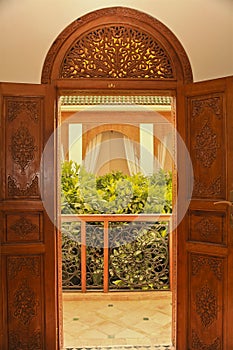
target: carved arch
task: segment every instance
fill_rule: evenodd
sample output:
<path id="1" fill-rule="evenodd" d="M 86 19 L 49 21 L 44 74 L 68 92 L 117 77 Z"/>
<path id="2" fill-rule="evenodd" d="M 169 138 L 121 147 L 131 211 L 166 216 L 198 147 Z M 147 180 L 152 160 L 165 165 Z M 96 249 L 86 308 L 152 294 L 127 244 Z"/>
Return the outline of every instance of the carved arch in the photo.
<path id="1" fill-rule="evenodd" d="M 149 15 L 138 10 L 122 7 L 112 7 L 94 11 L 83 16 L 77 19 L 65 28 L 53 43 L 46 57 L 42 72 L 41 82 L 45 84 L 57 79 L 82 79 L 89 78 L 93 79 L 98 78 L 108 79 L 153 80 L 182 81 L 187 83 L 193 81 L 191 66 L 187 55 L 183 47 L 177 38 L 166 26 L 156 19 Z"/>

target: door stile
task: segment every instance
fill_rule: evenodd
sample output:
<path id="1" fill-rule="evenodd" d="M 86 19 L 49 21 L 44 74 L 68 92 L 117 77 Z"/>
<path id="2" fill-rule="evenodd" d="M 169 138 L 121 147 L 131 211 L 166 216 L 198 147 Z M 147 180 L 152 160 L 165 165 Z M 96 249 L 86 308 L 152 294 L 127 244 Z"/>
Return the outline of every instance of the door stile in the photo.
<path id="1" fill-rule="evenodd" d="M 228 262 L 226 290 L 225 300 L 227 300 L 227 317 L 225 321 L 226 326 L 225 333 L 225 339 L 228 339 L 226 345 L 229 349 L 233 348 L 233 291 L 232 287 L 233 283 L 233 228 L 232 219 L 233 221 L 232 212 L 233 206 L 231 209 L 228 205 L 228 232 L 229 230 L 228 239 Z M 227 200 L 233 202 L 233 144 L 232 140 L 233 130 L 233 77 L 230 77 L 226 79 L 227 92 L 226 96 L 227 100 L 226 109 L 229 116 L 226 127 L 227 131 L 227 143 L 228 147 L 226 157 L 228 171 L 227 192 Z"/>
<path id="2" fill-rule="evenodd" d="M 187 257 L 187 253 L 185 247 L 186 237 L 186 233 L 188 229 L 188 218 L 186 214 L 177 227 L 176 237 L 177 253 L 176 280 L 176 313 L 174 318 L 173 316 L 173 323 L 175 317 L 176 323 L 176 332 L 175 337 L 176 343 L 174 345 L 177 350 L 187 349 L 187 331 L 188 315 L 186 310 L 188 310 L 186 285 L 188 285 L 188 277 L 186 265 Z M 176 101 L 177 117 L 177 122 L 176 126 L 178 135 L 181 137 L 185 144 L 187 144 L 187 135 L 186 126 L 185 109 L 184 88 L 184 84 L 177 84 L 177 97 Z M 182 150 L 177 149 L 177 193 L 179 188 L 183 189 L 187 186 L 182 186 L 181 183 L 187 182 L 185 167 L 183 160 Z M 179 219 L 178 216 L 182 203 L 177 202 L 177 223 Z M 186 198 L 187 194 L 184 192 L 179 199 Z M 179 176 L 181 173 L 182 179 Z"/>
<path id="3" fill-rule="evenodd" d="M 45 258 L 47 270 L 45 272 L 45 276 L 47 296 L 46 300 L 47 304 L 46 317 L 45 321 L 46 327 L 46 331 L 45 335 L 46 341 L 46 350 L 50 345 L 52 349 L 61 349 L 63 344 L 62 310 L 61 275 L 62 270 L 61 247 L 61 243 L 58 231 L 58 217 L 57 208 L 59 204 L 58 194 L 59 180 L 57 158 L 57 132 L 58 122 L 56 89 L 54 85 L 49 85 L 46 87 L 47 93 L 47 100 L 45 113 L 44 130 L 44 135 L 43 164 L 41 165 L 41 169 L 43 181 L 43 202 L 45 214 L 45 233 Z"/>

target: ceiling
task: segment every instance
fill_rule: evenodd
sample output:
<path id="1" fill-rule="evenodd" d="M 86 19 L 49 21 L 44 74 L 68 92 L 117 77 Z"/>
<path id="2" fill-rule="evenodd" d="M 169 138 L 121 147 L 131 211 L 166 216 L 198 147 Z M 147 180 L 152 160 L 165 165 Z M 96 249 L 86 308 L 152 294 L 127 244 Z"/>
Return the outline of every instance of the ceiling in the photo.
<path id="1" fill-rule="evenodd" d="M 38 1 L 24 0 L 0 0 L 0 81 L 35 83 L 40 83 L 42 67 L 46 56 L 53 42 L 62 31 L 76 19 L 88 13 L 101 8 L 116 6 L 130 7 L 146 13 L 156 18 L 168 27 L 177 37 L 187 52 L 193 71 L 194 81 L 198 81 L 226 76 L 233 75 L 233 0 L 155 0 L 87 0 L 83 1 L 71 0 L 42 0 Z"/>

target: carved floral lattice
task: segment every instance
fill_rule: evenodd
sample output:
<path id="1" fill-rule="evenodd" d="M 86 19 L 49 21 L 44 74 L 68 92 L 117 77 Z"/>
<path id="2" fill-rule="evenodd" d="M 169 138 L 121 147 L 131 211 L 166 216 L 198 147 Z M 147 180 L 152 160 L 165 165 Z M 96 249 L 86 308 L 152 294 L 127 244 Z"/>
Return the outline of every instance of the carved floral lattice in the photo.
<path id="1" fill-rule="evenodd" d="M 11 142 L 11 146 L 10 146 L 12 157 L 15 163 L 19 165 L 21 169 L 21 173 L 25 175 L 25 170 L 29 165 L 34 158 L 34 154 L 37 149 L 37 146 L 35 146 L 35 140 L 33 136 L 29 132 L 28 128 L 21 124 L 21 125 L 17 131 L 12 135 Z"/>
<path id="2" fill-rule="evenodd" d="M 183 47 L 174 34 L 162 23 L 153 17 L 134 9 L 120 6 L 122 7 L 110 7 L 97 10 L 78 18 L 62 31 L 53 43 L 46 57 L 42 71 L 41 82 L 45 84 L 49 83 L 53 76 L 53 79 L 59 79 L 61 76 L 61 72 L 60 68 L 66 53 L 64 50 L 65 43 L 68 43 L 70 48 L 73 44 L 73 38 L 81 37 L 86 28 L 96 28 L 99 22 L 101 26 L 106 25 L 119 25 L 119 17 L 122 23 L 134 23 L 135 27 L 139 28 L 144 32 L 145 26 L 147 32 L 156 31 L 166 44 L 166 48 L 168 52 L 173 52 L 174 56 L 173 76 L 176 77 L 177 73 L 180 69 L 183 74 L 185 83 L 189 83 L 193 81 L 191 66 L 186 53 Z M 59 57 L 58 65 L 55 66 L 55 60 Z"/>
<path id="3" fill-rule="evenodd" d="M 135 28 L 118 25 L 100 28 L 94 30 L 81 37 L 69 50 L 66 54 L 61 68 L 60 77 L 63 78 L 132 78 L 167 79 L 173 79 L 174 77 L 171 60 L 163 47 L 148 34 Z"/>
<path id="4" fill-rule="evenodd" d="M 20 238 L 23 238 L 31 233 L 38 232 L 38 226 L 34 224 L 29 220 L 22 216 L 19 220 L 17 220 L 14 224 L 10 226 L 10 229 L 14 231 Z"/>
<path id="5" fill-rule="evenodd" d="M 216 158 L 217 152 L 217 148 L 218 150 L 219 146 L 216 140 L 217 136 L 213 131 L 210 126 L 208 122 L 202 127 L 202 128 L 199 134 L 195 136 L 196 144 L 194 148 L 196 152 L 196 156 L 197 158 L 201 163 L 204 167 L 210 167 Z"/>
<path id="6" fill-rule="evenodd" d="M 37 310 L 38 302 L 35 295 L 34 291 L 30 288 L 27 281 L 23 279 L 23 281 L 15 293 L 14 296 L 13 306 L 15 310 L 14 312 L 14 316 L 19 319 L 19 321 L 25 325 L 29 324 L 32 318 L 34 318 L 37 314 Z"/>
<path id="7" fill-rule="evenodd" d="M 196 311 L 199 316 L 200 316 L 202 324 L 205 327 L 209 327 L 217 318 L 218 305 L 217 304 L 217 299 L 216 295 L 212 289 L 208 286 L 206 282 L 201 289 L 196 295 Z"/>

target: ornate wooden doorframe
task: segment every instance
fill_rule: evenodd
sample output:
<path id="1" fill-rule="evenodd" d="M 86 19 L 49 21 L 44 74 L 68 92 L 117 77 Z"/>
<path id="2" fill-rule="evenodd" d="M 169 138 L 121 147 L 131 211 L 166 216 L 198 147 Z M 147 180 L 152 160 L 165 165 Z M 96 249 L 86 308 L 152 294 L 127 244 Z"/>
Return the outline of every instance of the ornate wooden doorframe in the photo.
<path id="1" fill-rule="evenodd" d="M 214 201 L 229 200 L 229 193 L 233 183 L 230 166 L 233 162 L 233 144 L 226 130 L 233 130 L 229 116 L 232 109 L 232 78 L 204 84 L 193 84 L 191 67 L 187 56 L 181 44 L 171 31 L 159 21 L 140 11 L 122 7 L 114 7 L 95 11 L 75 20 L 58 36 L 48 53 L 43 68 L 41 85 L 21 84 L 0 84 L 1 102 L 1 166 L 0 181 L 3 185 L 0 191 L 0 220 L 2 285 L 1 290 L 1 320 L 3 324 L 0 347 L 5 350 L 26 349 L 32 348 L 36 350 L 45 349 L 54 350 L 59 348 L 58 315 L 58 257 L 56 231 L 43 207 L 38 187 L 39 182 L 43 191 L 49 193 L 55 170 L 54 160 L 55 144 L 51 144 L 49 167 L 40 167 L 39 160 L 47 139 L 54 133 L 54 105 L 58 97 L 55 92 L 82 90 L 88 92 L 102 90 L 106 93 L 114 94 L 126 91 L 147 93 L 154 92 L 175 96 L 177 109 L 177 129 L 187 145 L 194 163 L 195 190 L 190 209 L 178 229 L 177 241 L 178 249 L 177 270 L 182 272 L 178 275 L 177 294 L 176 335 L 178 350 L 195 349 L 231 349 L 233 345 L 230 326 L 232 322 L 232 299 L 227 287 L 232 283 L 232 229 L 229 223 L 230 214 L 222 203 L 215 210 Z M 203 150 L 200 144 L 205 138 L 205 131 L 208 136 L 207 146 Z M 14 143 L 17 147 L 24 145 L 26 151 L 14 151 Z M 222 161 L 222 153 L 227 152 L 227 161 Z M 178 164 L 182 165 L 182 158 L 178 154 Z"/>
<path id="2" fill-rule="evenodd" d="M 155 93 L 176 96 L 178 86 L 193 81 L 190 63 L 186 53 L 176 36 L 162 23 L 147 14 L 132 9 L 120 7 L 114 7 L 95 11 L 75 20 L 60 34 L 51 47 L 44 62 L 41 81 L 44 84 L 55 84 L 59 95 L 80 91 L 95 94 L 100 91 L 104 94 L 121 94 L 126 91 L 137 94 L 141 91 L 145 94 Z M 173 289 L 174 305 L 176 301 L 176 274 L 174 274 Z M 175 322 L 173 322 L 173 343 L 176 344 L 176 335 Z M 173 256 L 176 257 L 176 237 L 173 243 Z M 173 319 L 177 320 L 175 306 L 173 312 Z"/>
<path id="3" fill-rule="evenodd" d="M 233 274 L 230 268 L 232 261 L 232 227 L 229 223 L 230 215 L 228 208 L 219 206 L 215 207 L 214 202 L 221 200 L 233 200 L 229 196 L 233 181 L 230 166 L 233 162 L 233 143 L 226 130 L 233 130 L 233 124 L 230 117 L 233 95 L 233 81 L 232 77 L 193 85 L 192 71 L 188 57 L 180 42 L 170 30 L 160 22 L 147 14 L 129 8 L 113 7 L 92 12 L 76 20 L 61 33 L 50 49 L 44 63 L 41 82 L 45 84 L 54 83 L 61 95 L 63 90 L 80 90 L 88 92 L 104 91 L 104 93 L 117 94 L 125 91 L 151 93 L 158 92 L 176 97 L 177 117 L 177 130 L 183 139 L 190 153 L 194 168 L 194 190 L 192 198 L 189 189 L 191 184 L 182 152 L 177 156 L 178 172 L 182 173 L 181 182 L 185 182 L 184 198 L 191 202 L 188 212 L 178 227 L 174 247 L 177 258 L 175 262 L 176 268 L 174 301 L 175 311 L 173 326 L 173 344 L 177 350 L 196 349 L 206 349 L 227 350 L 233 347 L 232 333 L 229 325 L 233 323 L 232 300 L 228 286 L 233 283 Z M 222 156 L 225 151 L 228 155 L 225 161 Z M 178 201 L 178 213 L 183 204 Z"/>

